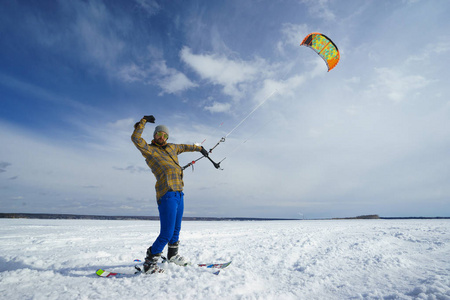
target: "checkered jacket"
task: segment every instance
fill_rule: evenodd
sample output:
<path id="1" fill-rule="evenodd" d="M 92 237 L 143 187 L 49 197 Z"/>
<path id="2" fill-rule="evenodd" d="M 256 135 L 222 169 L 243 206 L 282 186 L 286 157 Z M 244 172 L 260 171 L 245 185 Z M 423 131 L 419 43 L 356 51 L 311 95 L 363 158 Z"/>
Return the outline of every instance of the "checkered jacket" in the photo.
<path id="1" fill-rule="evenodd" d="M 157 199 L 159 199 L 169 191 L 182 191 L 184 186 L 183 179 L 183 173 L 182 168 L 179 164 L 177 155 L 186 152 L 201 151 L 201 146 L 182 144 L 168 144 L 162 147 L 153 143 L 149 145 L 141 136 L 146 123 L 146 119 L 142 119 L 136 127 L 131 138 L 135 145 L 145 158 L 147 164 L 157 179 L 155 186 Z"/>

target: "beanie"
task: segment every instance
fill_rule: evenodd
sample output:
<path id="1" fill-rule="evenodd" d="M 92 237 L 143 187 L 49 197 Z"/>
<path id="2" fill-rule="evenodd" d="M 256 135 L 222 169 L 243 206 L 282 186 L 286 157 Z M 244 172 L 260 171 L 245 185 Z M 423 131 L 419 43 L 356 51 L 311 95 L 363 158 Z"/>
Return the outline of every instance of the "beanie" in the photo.
<path id="1" fill-rule="evenodd" d="M 166 133 L 169 137 L 169 132 L 168 128 L 164 125 L 159 125 L 157 126 L 156 127 L 153 135 L 154 137 L 156 133 L 161 131 Z"/>

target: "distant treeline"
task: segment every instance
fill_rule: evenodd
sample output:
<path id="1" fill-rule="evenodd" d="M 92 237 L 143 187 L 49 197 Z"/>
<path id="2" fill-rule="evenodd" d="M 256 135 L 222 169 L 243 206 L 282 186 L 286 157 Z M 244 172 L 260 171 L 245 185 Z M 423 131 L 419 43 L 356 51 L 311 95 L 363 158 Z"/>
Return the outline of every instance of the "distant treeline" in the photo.
<path id="1" fill-rule="evenodd" d="M 380 219 L 379 215 L 364 215 L 362 216 L 353 217 L 341 218 L 333 218 L 333 220 L 338 220 L 355 219 Z"/>
<path id="2" fill-rule="evenodd" d="M 59 214 L 50 214 L 28 213 L 0 213 L 0 218 L 11 218 L 34 219 L 64 219 L 97 220 L 159 220 L 159 216 L 114 216 L 92 215 Z M 222 217 L 218 218 L 210 217 L 183 217 L 183 220 L 190 221 L 256 221 L 299 220 L 299 219 L 265 218 L 244 218 Z M 331 218 L 331 220 L 344 220 L 367 219 L 450 219 L 450 217 L 381 217 L 378 215 L 365 215 L 361 216 L 344 218 Z M 327 220 L 326 218 L 321 220 Z"/>
<path id="3" fill-rule="evenodd" d="M 341 220 L 360 219 L 450 219 L 450 217 L 381 217 L 378 215 L 364 215 L 362 216 L 353 217 L 343 218 L 333 218 L 333 220 Z"/>
<path id="4" fill-rule="evenodd" d="M 380 217 L 380 219 L 450 219 L 450 217 Z"/>
<path id="5" fill-rule="evenodd" d="M 50 214 L 28 213 L 0 213 L 0 218 L 12 218 L 35 219 L 64 219 L 97 220 L 159 220 L 159 216 L 113 216 L 91 215 L 85 215 L 63 214 Z M 295 220 L 293 219 L 269 218 L 236 218 L 224 217 L 220 218 L 206 217 L 183 217 L 183 220 L 190 221 L 256 221 L 279 220 Z"/>

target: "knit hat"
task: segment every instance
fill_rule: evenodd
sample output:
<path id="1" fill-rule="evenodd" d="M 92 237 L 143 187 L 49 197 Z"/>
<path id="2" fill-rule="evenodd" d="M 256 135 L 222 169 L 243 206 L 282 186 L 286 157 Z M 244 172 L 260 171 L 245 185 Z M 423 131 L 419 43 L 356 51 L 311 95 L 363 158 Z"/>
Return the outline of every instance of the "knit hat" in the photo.
<path id="1" fill-rule="evenodd" d="M 166 133 L 169 137 L 169 132 L 168 128 L 164 125 L 159 125 L 157 126 L 156 127 L 153 135 L 154 137 L 156 133 L 161 131 Z"/>

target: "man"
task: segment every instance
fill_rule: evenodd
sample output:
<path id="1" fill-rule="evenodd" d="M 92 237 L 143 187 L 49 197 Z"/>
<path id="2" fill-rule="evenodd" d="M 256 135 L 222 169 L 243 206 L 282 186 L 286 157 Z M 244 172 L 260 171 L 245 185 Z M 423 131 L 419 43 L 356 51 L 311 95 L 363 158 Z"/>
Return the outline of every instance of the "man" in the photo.
<path id="1" fill-rule="evenodd" d="M 157 267 L 157 262 L 161 255 L 165 246 L 168 244 L 168 250 L 167 259 L 179 265 L 184 265 L 188 264 L 187 260 L 178 254 L 179 236 L 184 208 L 183 179 L 183 172 L 182 168 L 179 164 L 177 155 L 186 152 L 192 152 L 197 151 L 201 152 L 204 156 L 208 156 L 208 152 L 201 146 L 181 144 L 173 144 L 167 143 L 169 136 L 169 131 L 167 127 L 163 125 L 156 126 L 151 144 L 148 144 L 141 136 L 144 128 L 147 122 L 154 123 L 156 119 L 152 116 L 144 116 L 139 122 L 135 124 L 135 129 L 131 138 L 135 145 L 145 158 L 147 164 L 157 179 L 155 187 L 160 219 L 160 233 L 151 247 L 147 249 L 144 265 L 144 272 L 148 273 L 163 272 Z"/>

